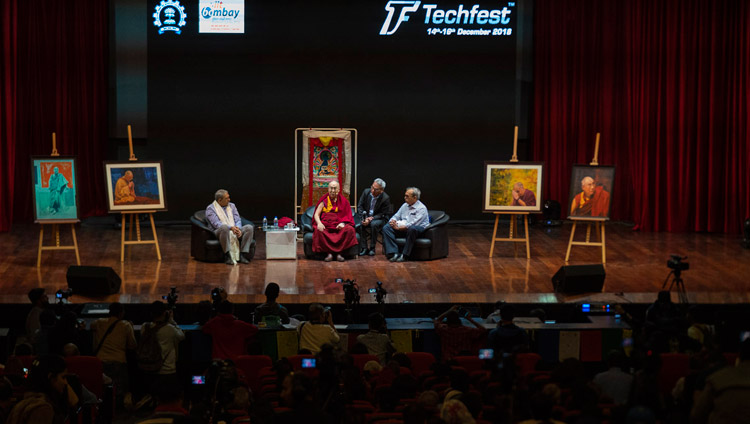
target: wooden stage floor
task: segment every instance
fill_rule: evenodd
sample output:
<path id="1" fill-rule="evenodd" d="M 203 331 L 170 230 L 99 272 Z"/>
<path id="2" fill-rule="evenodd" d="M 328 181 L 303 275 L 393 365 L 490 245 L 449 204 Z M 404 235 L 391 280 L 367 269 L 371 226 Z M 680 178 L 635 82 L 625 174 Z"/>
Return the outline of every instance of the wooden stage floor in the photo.
<path id="1" fill-rule="evenodd" d="M 124 303 L 147 303 L 159 299 L 173 286 L 178 287 L 181 304 L 209 300 L 209 293 L 216 286 L 225 286 L 233 302 L 258 303 L 264 300 L 262 293 L 266 282 L 276 281 L 281 287 L 280 303 L 343 302 L 342 288 L 334 282 L 335 277 L 357 279 L 363 303 L 375 302 L 366 290 L 381 280 L 388 291 L 387 303 L 491 303 L 500 299 L 514 303 L 552 303 L 588 301 L 614 303 L 651 303 L 662 286 L 669 271 L 665 264 L 671 253 L 687 256 L 691 268 L 682 274 L 690 302 L 719 304 L 750 303 L 750 250 L 740 248 L 740 235 L 640 233 L 621 223 L 608 223 L 606 227 L 607 259 L 604 292 L 584 295 L 563 295 L 552 292 L 551 277 L 562 266 L 572 224 L 547 228 L 537 225 L 531 227 L 531 260 L 526 260 L 524 246 L 513 247 L 511 243 L 497 242 L 494 258 L 489 258 L 492 225 L 449 225 L 450 253 L 447 258 L 429 262 L 389 263 L 382 254 L 341 263 L 306 260 L 298 243 L 298 260 L 265 260 L 265 239 L 263 233 L 258 234 L 256 256 L 250 265 L 229 266 L 221 263 L 200 263 L 189 257 L 190 225 L 171 225 L 157 228 L 163 260 L 159 263 L 153 246 L 130 246 L 124 263 L 120 262 L 120 231 L 98 217 L 98 224 L 86 223 L 77 227 L 82 265 L 111 267 L 124 279 L 120 294 L 95 299 L 73 294 L 72 303 L 119 300 Z M 14 225 L 10 233 L 0 233 L 0 303 L 27 303 L 26 293 L 33 287 L 46 287 L 48 294 L 65 287 L 67 266 L 76 263 L 73 251 L 44 252 L 40 269 L 36 265 L 39 225 Z M 600 248 L 573 246 L 570 265 L 601 263 Z M 62 226 L 63 244 L 70 238 L 69 227 Z M 143 227 L 145 233 L 150 234 L 150 228 Z"/>

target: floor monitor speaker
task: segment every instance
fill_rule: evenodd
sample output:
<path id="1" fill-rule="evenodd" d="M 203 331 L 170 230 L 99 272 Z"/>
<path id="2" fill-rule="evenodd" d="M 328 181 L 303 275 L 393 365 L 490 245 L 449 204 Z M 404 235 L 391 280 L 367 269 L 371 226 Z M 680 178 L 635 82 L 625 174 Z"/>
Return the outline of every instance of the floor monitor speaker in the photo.
<path id="1" fill-rule="evenodd" d="M 565 293 L 580 293 L 601 292 L 603 287 L 605 276 L 605 271 L 603 265 L 598 264 L 594 265 L 572 265 L 562 266 L 555 274 L 552 278 L 553 287 L 556 292 Z"/>
<path id="2" fill-rule="evenodd" d="M 111 267 L 85 266 L 70 266 L 66 274 L 68 285 L 73 291 L 73 295 L 84 295 L 91 296 L 115 294 L 119 292 L 121 283 L 121 279 Z"/>

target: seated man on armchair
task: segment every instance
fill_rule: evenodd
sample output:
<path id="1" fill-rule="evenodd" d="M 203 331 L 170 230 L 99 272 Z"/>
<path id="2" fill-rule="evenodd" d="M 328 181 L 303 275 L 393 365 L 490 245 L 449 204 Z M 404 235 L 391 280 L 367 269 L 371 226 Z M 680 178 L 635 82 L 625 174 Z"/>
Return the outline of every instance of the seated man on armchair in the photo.
<path id="1" fill-rule="evenodd" d="M 336 254 L 336 260 L 343 262 L 345 259 L 341 253 L 358 244 L 355 229 L 355 225 L 349 201 L 340 193 L 340 184 L 336 181 L 331 181 L 328 186 L 328 193 L 319 200 L 313 217 L 314 223 L 313 241 L 312 248 L 313 252 L 327 253 L 325 261 L 330 262 Z"/>
<path id="2" fill-rule="evenodd" d="M 222 248 L 225 253 L 225 263 L 229 265 L 233 265 L 237 262 L 245 264 L 250 263 L 246 256 L 249 252 L 253 238 L 254 228 L 252 224 L 242 225 L 242 221 L 235 204 L 230 202 L 231 199 L 227 190 L 219 189 L 215 194 L 215 201 L 206 208 L 206 219 L 220 242 Z"/>
<path id="3" fill-rule="evenodd" d="M 421 192 L 417 187 L 408 187 L 404 195 L 405 202 L 382 230 L 383 238 L 383 242 L 385 246 L 386 256 L 389 256 L 391 262 L 403 262 L 408 260 L 418 236 L 424 232 L 429 223 L 429 216 L 427 208 L 420 200 Z M 405 243 L 403 249 L 402 254 L 399 254 L 396 239 L 396 235 L 401 235 L 406 237 Z"/>

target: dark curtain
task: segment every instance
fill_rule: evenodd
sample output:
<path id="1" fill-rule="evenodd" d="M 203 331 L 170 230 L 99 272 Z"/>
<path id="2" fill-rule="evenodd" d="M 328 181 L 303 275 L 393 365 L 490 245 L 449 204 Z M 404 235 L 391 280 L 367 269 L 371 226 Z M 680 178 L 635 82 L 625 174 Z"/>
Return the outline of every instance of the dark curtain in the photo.
<path id="1" fill-rule="evenodd" d="M 51 132 L 57 133 L 57 148 L 60 155 L 77 155 L 77 174 L 79 215 L 83 217 L 106 212 L 104 181 L 102 163 L 107 137 L 107 102 L 108 2 L 97 0 L 43 0 L 39 1 L 1 0 L 2 4 L 2 80 L 3 84 L 0 129 L 0 149 L 3 155 L 0 182 L 0 230 L 8 230 L 11 222 L 29 221 L 33 218 L 30 156 L 35 155 L 50 155 L 52 145 Z"/>
<path id="2" fill-rule="evenodd" d="M 750 215 L 750 86 L 750 1 L 674 0 L 536 0 L 535 5 L 534 44 L 535 70 L 533 145 L 534 159 L 546 162 L 545 198 L 558 200 L 564 205 L 568 203 L 571 164 L 588 164 L 593 159 L 595 134 L 601 132 L 599 164 L 616 166 L 616 180 L 612 198 L 612 218 L 634 221 L 637 228 L 650 231 L 700 231 L 738 233 L 743 220 Z"/>

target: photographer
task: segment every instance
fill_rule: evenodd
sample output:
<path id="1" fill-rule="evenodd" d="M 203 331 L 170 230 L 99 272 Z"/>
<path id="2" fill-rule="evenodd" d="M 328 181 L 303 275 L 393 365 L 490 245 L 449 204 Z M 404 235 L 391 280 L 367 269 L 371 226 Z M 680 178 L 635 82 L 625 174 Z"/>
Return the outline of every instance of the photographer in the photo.
<path id="1" fill-rule="evenodd" d="M 469 311 L 464 309 L 458 305 L 455 305 L 434 320 L 435 331 L 441 339 L 442 360 L 446 361 L 464 352 L 472 352 L 475 354 L 477 350 L 482 344 L 487 334 L 486 329 L 472 319 Z M 465 318 L 476 328 L 467 327 L 463 325 L 460 317 L 459 312 L 463 313 Z"/>
<path id="2" fill-rule="evenodd" d="M 507 304 L 503 304 L 500 309 L 500 319 L 495 329 L 491 330 L 488 336 L 487 346 L 495 351 L 496 355 L 501 352 L 511 353 L 528 350 L 529 338 L 525 330 L 517 326 L 512 322 L 515 317 L 515 308 L 511 305 Z"/>
<path id="3" fill-rule="evenodd" d="M 357 342 L 366 346 L 369 354 L 377 356 L 379 361 L 382 365 L 386 364 L 390 357 L 396 350 L 387 333 L 386 321 L 382 314 L 378 313 L 369 314 L 368 321 L 368 333 L 357 336 Z"/>
<path id="4" fill-rule="evenodd" d="M 185 335 L 173 318 L 173 310 L 167 307 L 166 303 L 159 301 L 154 301 L 151 306 L 152 310 L 153 322 L 143 324 L 137 354 L 140 368 L 146 372 L 153 394 L 157 387 L 168 384 L 178 385 L 176 361 L 178 356 L 178 344 L 185 339 Z M 156 364 L 145 364 L 142 359 L 148 353 L 154 353 L 155 347 L 152 343 L 154 339 L 160 351 L 160 360 Z M 146 369 L 153 365 L 156 370 Z"/>
<path id="5" fill-rule="evenodd" d="M 229 300 L 224 300 L 219 303 L 217 310 L 218 315 L 207 322 L 202 328 L 203 332 L 212 336 L 212 355 L 214 359 L 233 359 L 238 356 L 246 353 L 246 342 L 258 332 L 258 328 L 254 325 L 240 320 L 233 314 L 233 305 Z"/>
<path id="6" fill-rule="evenodd" d="M 328 343 L 337 346 L 340 340 L 340 337 L 333 323 L 332 314 L 330 309 L 326 309 L 319 303 L 314 303 L 309 306 L 309 321 L 302 322 L 298 328 L 299 338 L 299 347 L 300 351 L 308 351 L 314 354 L 320 352 L 322 345 Z"/>

